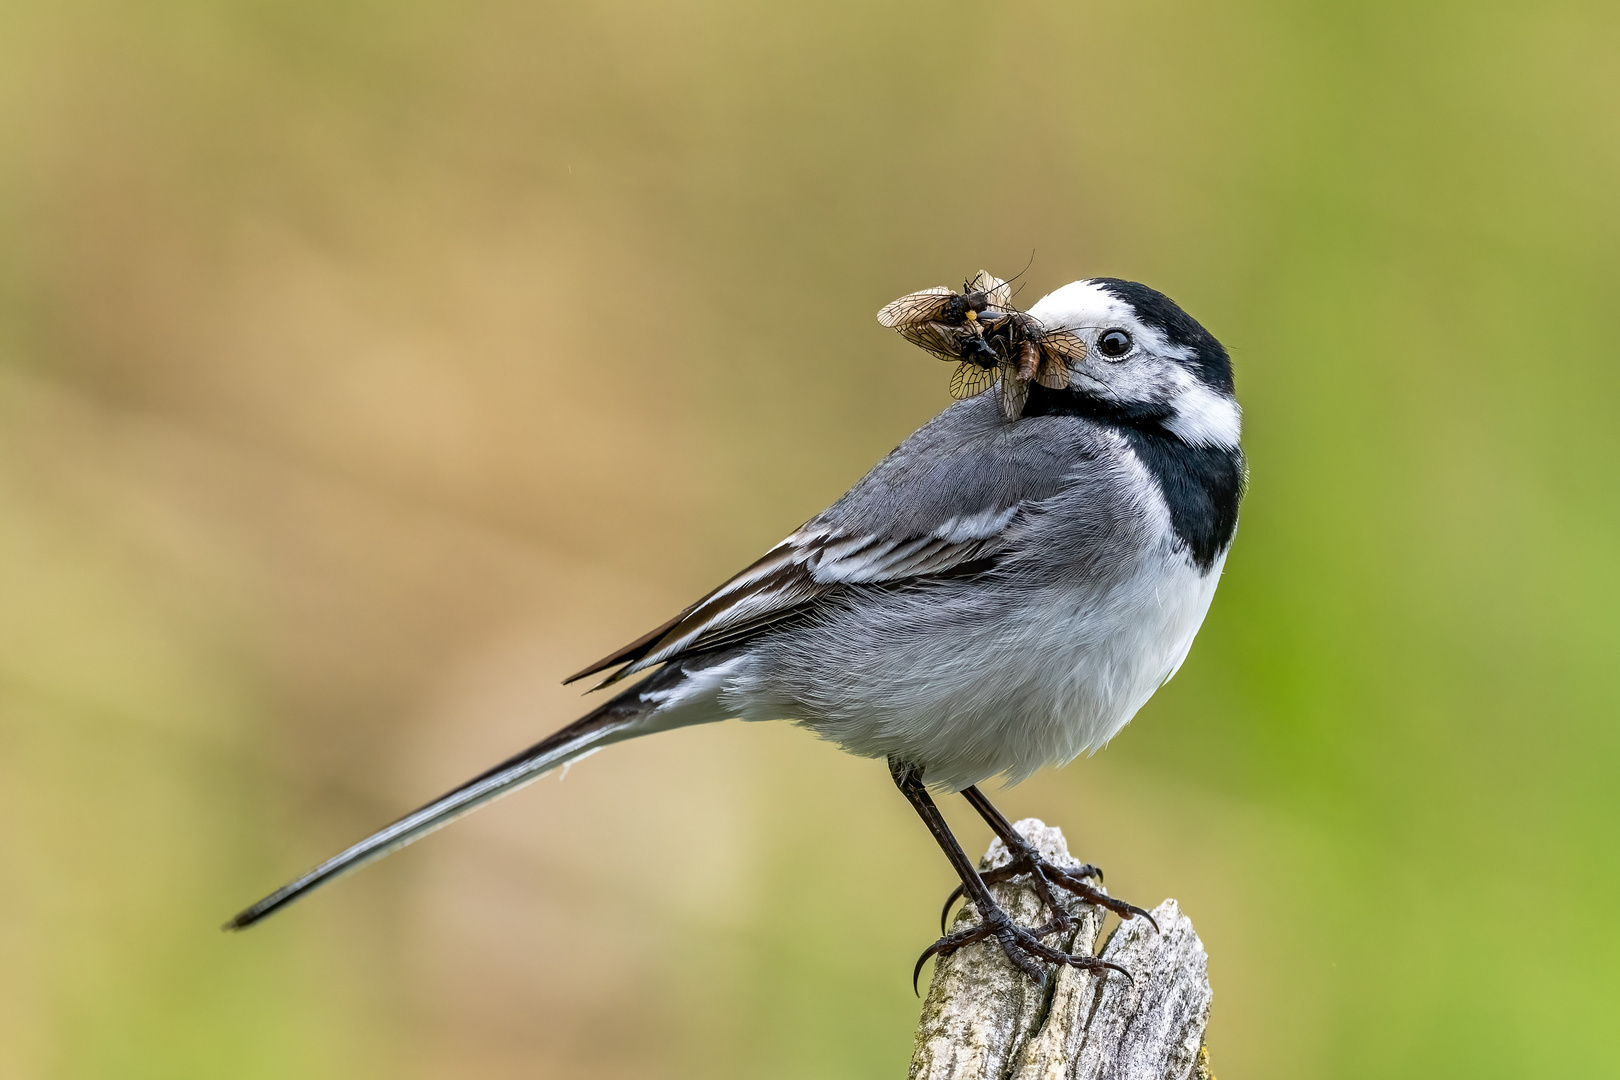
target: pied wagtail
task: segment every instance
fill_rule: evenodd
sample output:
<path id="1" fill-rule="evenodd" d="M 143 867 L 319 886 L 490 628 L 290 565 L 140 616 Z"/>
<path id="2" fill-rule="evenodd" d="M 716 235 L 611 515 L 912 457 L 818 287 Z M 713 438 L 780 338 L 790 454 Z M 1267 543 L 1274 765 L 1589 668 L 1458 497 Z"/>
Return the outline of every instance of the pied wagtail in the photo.
<path id="1" fill-rule="evenodd" d="M 1053 886 L 1127 917 L 1148 915 L 1089 884 L 1096 868 L 1064 869 L 1043 861 L 974 785 L 999 774 L 1010 783 L 1104 745 L 1181 665 L 1211 602 L 1235 530 L 1246 477 L 1230 360 L 1219 342 L 1169 298 L 1141 284 L 1100 277 L 1069 284 L 1043 298 L 1026 313 L 1038 325 L 1082 343 L 1065 351 L 1067 378 L 1031 380 L 1016 420 L 988 393 L 954 403 L 902 443 L 846 494 L 736 576 L 668 622 L 570 678 L 609 673 L 600 685 L 657 669 L 585 716 L 337 855 L 239 913 L 226 928 L 245 928 L 310 892 L 589 752 L 620 740 L 723 719 L 790 720 L 860 756 L 887 760 L 894 780 L 946 854 L 982 921 L 936 942 L 921 959 L 993 936 L 1014 963 L 1040 982 L 1043 961 L 1093 969 L 1112 965 L 1050 948 L 1040 939 L 1069 924 Z M 981 875 L 955 841 L 929 791 L 961 793 L 1015 854 L 1008 868 Z M 1041 928 L 1020 927 L 995 903 L 984 882 L 1027 873 L 1054 917 Z"/>

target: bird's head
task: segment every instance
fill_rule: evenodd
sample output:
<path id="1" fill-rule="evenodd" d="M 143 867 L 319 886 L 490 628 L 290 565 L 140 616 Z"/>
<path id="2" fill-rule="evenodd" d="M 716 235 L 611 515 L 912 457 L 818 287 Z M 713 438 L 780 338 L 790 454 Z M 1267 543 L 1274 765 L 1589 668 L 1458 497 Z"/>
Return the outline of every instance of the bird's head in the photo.
<path id="1" fill-rule="evenodd" d="M 1028 312 L 1050 331 L 1069 330 L 1084 339 L 1084 356 L 1069 359 L 1069 388 L 1057 390 L 1034 386 L 1024 415 L 1070 411 L 1108 416 L 1128 423 L 1157 425 L 1190 445 L 1236 448 L 1241 434 L 1241 413 L 1235 397 L 1231 363 L 1225 349 L 1209 332 L 1165 295 L 1142 284 L 1109 278 L 1093 278 L 1065 285 L 1039 300 Z"/>

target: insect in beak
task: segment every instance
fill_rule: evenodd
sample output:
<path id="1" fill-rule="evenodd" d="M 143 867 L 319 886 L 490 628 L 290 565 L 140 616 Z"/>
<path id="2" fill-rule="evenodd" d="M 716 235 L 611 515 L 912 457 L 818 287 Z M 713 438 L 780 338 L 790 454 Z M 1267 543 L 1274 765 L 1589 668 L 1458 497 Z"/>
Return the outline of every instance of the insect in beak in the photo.
<path id="1" fill-rule="evenodd" d="M 958 292 L 941 285 L 902 297 L 880 309 L 877 320 L 936 357 L 958 363 L 950 385 L 951 395 L 959 399 L 973 397 L 999 382 L 1002 409 L 1008 421 L 1020 418 L 1032 381 L 1056 390 L 1068 386 L 1067 359 L 1084 355 L 1084 343 L 1070 331 L 1047 331 L 1038 321 L 1012 306 L 1008 284 L 982 270 Z"/>

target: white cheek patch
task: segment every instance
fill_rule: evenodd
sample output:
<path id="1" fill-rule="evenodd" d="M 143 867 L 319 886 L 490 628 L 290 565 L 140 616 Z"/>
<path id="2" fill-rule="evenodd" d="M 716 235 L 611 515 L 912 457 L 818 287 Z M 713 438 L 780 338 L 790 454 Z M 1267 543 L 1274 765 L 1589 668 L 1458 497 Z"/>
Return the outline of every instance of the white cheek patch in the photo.
<path id="1" fill-rule="evenodd" d="M 1077 281 L 1053 291 L 1032 306 L 1029 313 L 1051 328 L 1084 328 L 1113 325 L 1126 327 L 1136 339 L 1137 352 L 1116 367 L 1098 359 L 1094 375 L 1084 370 L 1085 363 L 1075 369 L 1074 376 L 1096 385 L 1096 391 L 1119 402 L 1167 403 L 1174 412 L 1162 425 L 1191 446 L 1236 448 L 1241 437 L 1241 410 L 1233 399 L 1210 388 L 1175 361 L 1192 360 L 1192 349 L 1171 344 L 1158 329 L 1140 323 L 1129 305 L 1092 281 Z M 1144 367 L 1141 358 L 1145 355 L 1151 363 Z"/>
<path id="2" fill-rule="evenodd" d="M 1212 390 L 1201 382 L 1189 378 L 1172 399 L 1173 415 L 1162 423 L 1164 427 L 1192 446 L 1236 448 L 1239 444 L 1241 435 L 1241 409 L 1235 401 Z"/>

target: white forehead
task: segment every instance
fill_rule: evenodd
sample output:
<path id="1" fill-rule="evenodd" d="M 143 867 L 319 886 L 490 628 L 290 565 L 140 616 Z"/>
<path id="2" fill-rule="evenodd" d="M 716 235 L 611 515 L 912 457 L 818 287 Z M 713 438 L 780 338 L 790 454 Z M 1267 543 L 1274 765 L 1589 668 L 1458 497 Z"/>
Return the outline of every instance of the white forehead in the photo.
<path id="1" fill-rule="evenodd" d="M 1050 328 L 1093 326 L 1135 321 L 1130 305 L 1090 280 L 1075 281 L 1057 289 L 1043 297 L 1029 309 L 1029 313 Z"/>
<path id="2" fill-rule="evenodd" d="M 1128 328 L 1150 352 L 1184 358 L 1189 355 L 1189 350 L 1171 346 L 1167 338 L 1156 328 L 1143 323 L 1137 316 L 1133 306 L 1091 280 L 1080 280 L 1061 287 L 1043 297 L 1030 308 L 1028 313 L 1049 329 L 1076 329 L 1108 326 Z"/>

